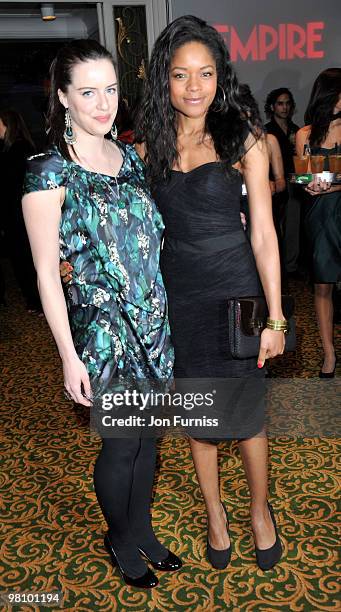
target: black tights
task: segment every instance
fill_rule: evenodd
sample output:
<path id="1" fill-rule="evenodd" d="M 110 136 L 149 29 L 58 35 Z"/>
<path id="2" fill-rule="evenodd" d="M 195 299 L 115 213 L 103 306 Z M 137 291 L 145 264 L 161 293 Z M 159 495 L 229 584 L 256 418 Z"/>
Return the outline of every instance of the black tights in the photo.
<path id="1" fill-rule="evenodd" d="M 118 559 L 123 570 L 131 577 L 137 577 L 145 573 L 147 566 L 141 558 L 138 547 L 142 548 L 152 559 L 158 561 L 164 559 L 168 553 L 166 548 L 157 540 L 151 525 L 150 506 L 156 459 L 156 444 L 154 439 L 132 438 L 134 439 L 105 438 L 94 468 L 94 484 L 97 498 L 109 528 L 109 537 Z"/>

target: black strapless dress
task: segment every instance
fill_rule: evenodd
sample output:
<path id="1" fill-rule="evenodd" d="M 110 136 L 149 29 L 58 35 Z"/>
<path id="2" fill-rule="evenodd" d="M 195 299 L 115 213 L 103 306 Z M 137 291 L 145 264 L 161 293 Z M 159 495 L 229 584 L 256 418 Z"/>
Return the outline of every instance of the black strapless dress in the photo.
<path id="1" fill-rule="evenodd" d="M 241 174 L 232 168 L 231 175 L 226 175 L 223 162 L 208 162 L 186 173 L 172 171 L 170 181 L 156 186 L 153 194 L 162 214 L 166 228 L 164 245 L 161 256 L 161 268 L 168 296 L 171 333 L 175 351 L 175 376 L 179 378 L 220 377 L 263 377 L 263 372 L 257 369 L 256 358 L 241 360 L 233 359 L 229 349 L 226 299 L 230 297 L 260 295 L 261 289 L 251 246 L 243 229 L 240 217 Z"/>
<path id="2" fill-rule="evenodd" d="M 318 196 L 308 196 L 307 210 L 305 217 L 305 228 L 311 251 L 313 279 L 315 283 L 335 283 L 341 281 L 341 191 L 329 193 Z M 312 152 L 314 155 L 321 154 L 326 155 L 325 170 L 329 170 L 328 161 L 328 154 L 332 154 L 337 152 L 337 148 L 330 149 L 313 147 Z"/>

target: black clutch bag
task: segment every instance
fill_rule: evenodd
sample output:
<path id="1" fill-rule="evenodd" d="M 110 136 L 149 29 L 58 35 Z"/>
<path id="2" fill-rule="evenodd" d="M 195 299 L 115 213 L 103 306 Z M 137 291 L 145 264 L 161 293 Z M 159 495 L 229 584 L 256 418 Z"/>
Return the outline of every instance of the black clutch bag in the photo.
<path id="1" fill-rule="evenodd" d="M 228 316 L 229 338 L 230 348 L 233 358 L 242 359 L 254 357 L 258 356 L 260 345 L 260 337 L 261 333 L 266 326 L 266 321 L 269 315 L 266 300 L 261 296 L 251 297 L 233 298 L 228 300 Z M 283 314 L 288 323 L 289 329 L 285 336 L 285 352 L 296 350 L 296 335 L 294 313 L 294 300 L 292 296 L 282 295 L 282 308 Z"/>

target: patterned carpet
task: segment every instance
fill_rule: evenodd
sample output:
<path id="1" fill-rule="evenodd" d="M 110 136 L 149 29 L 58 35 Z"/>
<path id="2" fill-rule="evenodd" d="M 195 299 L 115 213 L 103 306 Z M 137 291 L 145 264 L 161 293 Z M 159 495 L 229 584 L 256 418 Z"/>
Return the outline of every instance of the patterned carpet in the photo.
<path id="1" fill-rule="evenodd" d="M 231 565 L 224 571 L 213 571 L 205 559 L 206 529 L 204 507 L 197 484 L 186 440 L 166 438 L 160 442 L 161 461 L 157 477 L 153 507 L 153 522 L 160 539 L 183 559 L 183 569 L 174 574 L 159 574 L 160 586 L 152 591 L 143 592 L 124 586 L 116 570 L 112 568 L 103 547 L 104 522 L 96 502 L 92 481 L 92 469 L 100 441 L 89 432 L 87 411 L 76 410 L 63 398 L 61 372 L 59 359 L 44 318 L 26 313 L 17 289 L 13 286 L 8 297 L 9 307 L 2 309 L 1 341 L 3 358 L 1 372 L 4 394 L 2 413 L 3 428 L 2 439 L 3 454 L 1 482 L 1 589 L 5 591 L 62 591 L 64 598 L 63 610 L 188 612 L 253 611 L 271 611 L 315 612 L 339 610 L 337 582 L 337 549 L 339 538 L 337 519 L 338 486 L 337 473 L 338 441 L 330 438 L 303 439 L 284 437 L 271 440 L 271 495 L 284 548 L 284 558 L 274 570 L 264 573 L 256 566 L 248 512 L 249 496 L 237 447 L 234 443 L 221 445 L 221 489 L 229 514 L 233 552 Z M 277 359 L 271 373 L 284 377 L 315 377 L 320 366 L 321 350 L 313 313 L 312 295 L 308 286 L 297 282 L 291 288 L 297 299 L 297 320 L 301 343 L 296 355 Z M 14 608 L 3 603 L 0 610 L 50 610 L 45 606 L 22 605 Z M 338 325 L 336 344 L 341 355 L 341 329 Z"/>

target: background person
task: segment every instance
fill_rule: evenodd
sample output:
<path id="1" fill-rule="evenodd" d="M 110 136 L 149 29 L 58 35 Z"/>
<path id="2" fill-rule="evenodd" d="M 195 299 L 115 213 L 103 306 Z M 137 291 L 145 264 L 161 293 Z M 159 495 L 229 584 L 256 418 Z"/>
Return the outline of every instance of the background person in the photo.
<path id="1" fill-rule="evenodd" d="M 0 177 L 2 188 L 2 217 L 1 222 L 4 233 L 4 253 L 10 260 L 16 279 L 26 303 L 26 307 L 29 312 L 41 312 L 41 306 L 36 281 L 36 277 L 29 243 L 23 217 L 21 205 L 22 192 L 26 165 L 26 158 L 33 153 L 35 148 L 29 131 L 20 113 L 12 109 L 2 109 L 0 113 L 0 138 L 3 142 L 3 147 L 0 157 Z"/>
<path id="2" fill-rule="evenodd" d="M 286 191 L 287 186 L 284 174 L 284 168 L 282 156 L 279 144 L 277 138 L 272 134 L 265 133 L 266 141 L 268 149 L 269 159 L 269 176 L 272 199 L 272 208 L 273 218 L 278 240 L 280 255 L 282 279 L 282 285 L 286 284 L 286 276 L 284 272 L 285 268 L 285 253 L 283 252 L 284 246 L 284 232 L 282 212 L 283 197 Z"/>
<path id="3" fill-rule="evenodd" d="M 312 271 L 314 283 L 315 306 L 324 355 L 322 366 L 318 375 L 322 378 L 331 378 L 335 376 L 336 357 L 333 338 L 333 301 L 332 296 L 334 284 L 341 281 L 341 185 L 336 185 L 314 182 L 305 189 L 310 195 L 305 217 L 305 228 L 310 247 L 312 259 Z M 310 145 L 311 154 L 321 154 L 325 156 L 325 170 L 329 169 L 329 156 L 341 152 L 341 68 L 331 68 L 322 72 L 315 81 L 305 115 L 306 126 L 298 131 L 296 137 L 297 155 L 303 155 L 305 145 Z"/>
<path id="4" fill-rule="evenodd" d="M 287 184 L 285 191 L 276 197 L 276 208 L 277 212 L 276 223 L 281 229 L 283 258 L 285 271 L 293 277 L 299 277 L 298 271 L 300 250 L 300 224 L 301 210 L 300 189 L 288 182 L 289 174 L 294 172 L 293 157 L 295 153 L 295 135 L 299 127 L 292 120 L 296 105 L 291 91 L 284 86 L 271 91 L 267 97 L 265 105 L 265 114 L 271 120 L 264 125 L 267 133 L 275 136 L 280 146 L 284 168 L 284 174 Z"/>
<path id="5" fill-rule="evenodd" d="M 283 228 L 281 224 L 282 218 L 282 206 L 283 193 L 286 189 L 286 182 L 284 174 L 284 169 L 280 146 L 277 139 L 274 135 L 265 133 L 269 159 L 269 174 L 270 188 L 272 196 L 272 212 L 280 249 L 281 261 L 283 264 L 283 255 L 282 251 L 283 241 Z M 246 84 L 240 84 L 239 89 L 243 98 L 243 102 L 248 108 L 248 115 L 251 117 L 257 117 L 257 121 L 261 123 L 258 106 L 251 92 L 250 87 Z M 246 213 L 247 223 L 249 220 L 249 215 L 247 203 L 247 196 L 243 196 L 242 201 L 242 211 Z"/>

